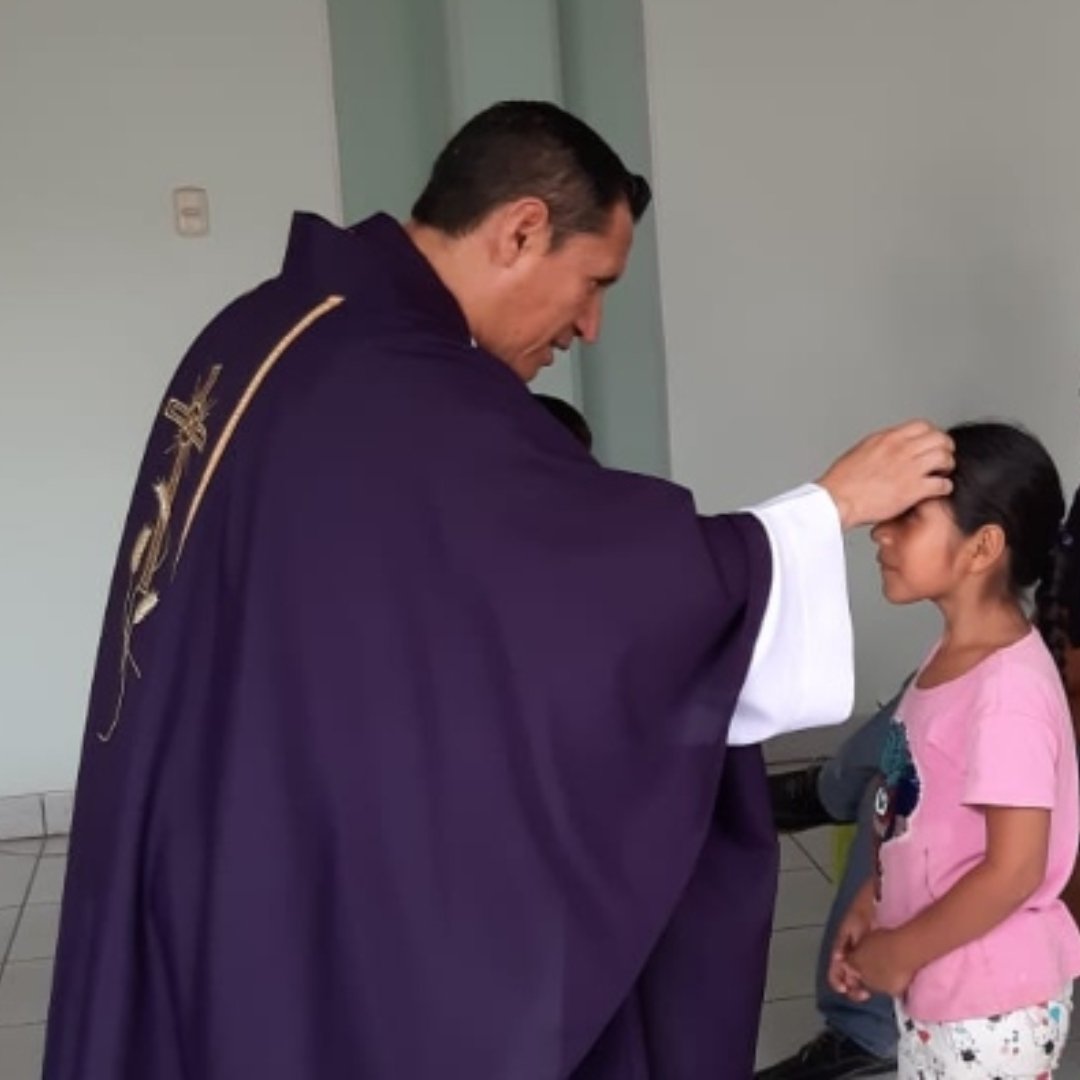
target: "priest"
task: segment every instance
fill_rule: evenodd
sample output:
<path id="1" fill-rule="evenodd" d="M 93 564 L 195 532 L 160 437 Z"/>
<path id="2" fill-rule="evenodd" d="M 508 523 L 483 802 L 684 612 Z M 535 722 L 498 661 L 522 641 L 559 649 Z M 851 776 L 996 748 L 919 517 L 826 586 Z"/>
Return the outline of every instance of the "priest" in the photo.
<path id="1" fill-rule="evenodd" d="M 588 1080 L 749 1077 L 778 866 L 759 742 L 783 730 L 841 721 L 849 713 L 853 671 L 841 533 L 949 491 L 950 441 L 929 424 L 914 421 L 868 437 L 812 483 L 749 512 L 702 518 L 685 489 L 605 468 L 527 391 L 527 382 L 575 339 L 597 338 L 605 293 L 622 275 L 650 190 L 588 126 L 549 103 L 505 102 L 480 113 L 449 142 L 406 223 L 379 214 L 349 230 L 297 215 L 280 274 L 233 302 L 198 336 L 170 383 L 153 424 L 121 543 L 100 646 L 80 770 L 46 1052 L 46 1080 Z"/>

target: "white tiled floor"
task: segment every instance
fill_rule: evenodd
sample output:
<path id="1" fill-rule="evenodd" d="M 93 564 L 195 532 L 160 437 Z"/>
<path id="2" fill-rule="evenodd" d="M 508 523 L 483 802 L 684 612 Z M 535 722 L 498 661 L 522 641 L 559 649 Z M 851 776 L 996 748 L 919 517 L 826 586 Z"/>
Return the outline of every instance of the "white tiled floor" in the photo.
<path id="1" fill-rule="evenodd" d="M 67 848 L 65 838 L 0 843 L 0 1080 L 37 1080 L 40 1074 L 46 1012 Z M 832 837 L 825 829 L 781 840 L 782 871 L 766 998 L 758 1040 L 758 1067 L 769 1064 L 793 1052 L 820 1029 L 820 1020 L 813 1001 L 813 973 L 821 931 L 831 898 Z M 1080 1079 L 1080 1036 L 1074 1040 L 1059 1075 L 1060 1080 Z"/>
<path id="2" fill-rule="evenodd" d="M 37 1080 L 40 1074 L 46 1016 L 64 872 L 66 868 L 66 838 L 59 837 L 46 840 L 0 841 L 0 1080 Z"/>

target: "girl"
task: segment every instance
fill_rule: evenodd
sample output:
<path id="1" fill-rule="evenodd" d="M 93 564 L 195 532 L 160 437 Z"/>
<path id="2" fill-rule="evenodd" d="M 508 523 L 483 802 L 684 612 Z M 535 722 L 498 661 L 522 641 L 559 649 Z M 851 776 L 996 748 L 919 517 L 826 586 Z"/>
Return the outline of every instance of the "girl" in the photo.
<path id="1" fill-rule="evenodd" d="M 1073 978 L 1080 973 L 1080 933 L 1059 898 L 1076 858 L 1080 819 L 1076 747 L 1062 681 L 1050 651 L 1024 614 L 1024 591 L 1040 581 L 1040 609 L 1050 615 L 1059 609 L 1053 583 L 1064 580 L 1076 546 L 1059 525 L 1065 507 L 1059 479 L 1049 455 L 1033 437 L 1006 424 L 980 423 L 953 428 L 956 463 L 951 496 L 927 501 L 874 529 L 885 597 L 895 604 L 931 599 L 944 615 L 944 632 L 902 699 L 884 753 L 876 801 L 877 873 L 866 883 L 838 931 L 829 973 L 834 988 L 860 1001 L 874 989 L 895 995 L 899 1028 L 899 1080 L 1048 1078 L 1059 1062 L 1068 1029 Z"/>

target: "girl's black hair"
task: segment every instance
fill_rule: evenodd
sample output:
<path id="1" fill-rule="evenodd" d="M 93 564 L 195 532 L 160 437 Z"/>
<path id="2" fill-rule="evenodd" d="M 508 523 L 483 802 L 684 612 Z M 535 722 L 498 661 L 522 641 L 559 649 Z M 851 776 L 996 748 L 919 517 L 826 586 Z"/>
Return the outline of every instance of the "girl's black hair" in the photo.
<path id="1" fill-rule="evenodd" d="M 1035 585 L 1035 621 L 1059 665 L 1063 666 L 1065 645 L 1071 640 L 1080 643 L 1080 633 L 1072 634 L 1066 620 L 1066 611 L 1075 608 L 1080 625 L 1080 596 L 1074 552 L 1061 525 L 1065 504 L 1059 473 L 1046 449 L 1034 436 L 1014 425 L 997 422 L 978 422 L 959 425 L 948 430 L 955 444 L 954 488 L 948 500 L 960 531 L 967 536 L 990 524 L 1002 527 L 1009 551 L 1008 587 L 1018 598 Z M 1080 519 L 1075 503 L 1072 511 Z"/>

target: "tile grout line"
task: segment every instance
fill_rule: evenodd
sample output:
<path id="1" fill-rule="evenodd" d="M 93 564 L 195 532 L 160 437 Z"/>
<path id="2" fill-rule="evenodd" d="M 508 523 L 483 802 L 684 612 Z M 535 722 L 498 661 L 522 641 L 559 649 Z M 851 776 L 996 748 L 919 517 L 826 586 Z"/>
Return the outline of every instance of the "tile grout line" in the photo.
<path id="1" fill-rule="evenodd" d="M 36 881 L 42 858 L 43 844 L 42 848 L 35 860 L 35 864 L 24 893 L 12 931 L 10 939 L 0 960 L 0 977 L 7 972 L 11 952 L 14 946 L 33 887 Z"/>
<path id="2" fill-rule="evenodd" d="M 775 936 L 795 931 L 810 929 L 824 929 L 827 924 L 823 923 L 805 925 L 779 928 L 774 929 L 771 936 Z"/>
<path id="3" fill-rule="evenodd" d="M 22 909 L 22 905 L 0 908 L 0 912 L 15 910 L 16 914 L 15 918 L 12 924 L 11 934 L 2 956 L 0 956 L 0 983 L 2 983 L 4 974 L 6 973 L 8 956 L 14 945 L 15 937 L 21 919 Z"/>
<path id="4" fill-rule="evenodd" d="M 833 881 L 831 873 L 826 870 L 813 855 L 809 848 L 802 845 L 794 834 L 788 834 L 791 840 L 812 864 L 815 869 L 824 877 L 829 884 L 835 887 L 837 883 Z"/>

